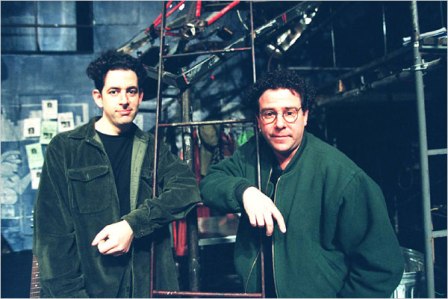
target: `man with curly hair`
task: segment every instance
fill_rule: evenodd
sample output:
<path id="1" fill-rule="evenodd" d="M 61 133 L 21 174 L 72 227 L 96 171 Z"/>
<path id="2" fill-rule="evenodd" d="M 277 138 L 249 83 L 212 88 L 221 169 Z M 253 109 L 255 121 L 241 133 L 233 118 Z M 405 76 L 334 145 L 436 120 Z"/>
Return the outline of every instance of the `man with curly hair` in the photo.
<path id="1" fill-rule="evenodd" d="M 138 128 L 133 122 L 143 98 L 143 83 L 147 73 L 139 60 L 125 54 L 109 51 L 90 63 L 86 72 L 96 85 L 91 95 L 97 106 L 102 109 L 102 115 L 91 119 L 89 123 L 73 130 L 56 135 L 47 148 L 34 213 L 34 243 L 33 250 L 39 262 L 41 297 L 135 297 L 140 298 L 149 297 L 150 283 L 150 255 L 152 243 L 157 253 L 154 272 L 156 289 L 178 290 L 177 276 L 172 252 L 168 224 L 174 220 L 183 218 L 200 199 L 194 176 L 188 166 L 170 153 L 166 144 L 160 146 L 157 174 L 158 197 L 152 197 L 152 173 L 154 162 L 154 137 Z"/>
<path id="2" fill-rule="evenodd" d="M 234 255 L 236 268 L 243 281 L 245 292 L 261 292 L 261 247 L 264 254 L 265 288 L 266 297 L 292 297 L 296 298 L 321 297 L 389 297 L 398 284 L 403 273 L 403 257 L 395 234 L 390 223 L 383 195 L 378 185 L 362 170 L 344 154 L 309 133 L 305 129 L 314 92 L 309 84 L 292 71 L 278 70 L 267 74 L 252 87 L 248 100 L 255 114 L 262 137 L 259 141 L 261 186 L 257 189 L 256 139 L 252 139 L 238 149 L 231 157 L 211 166 L 206 176 L 201 182 L 201 194 L 205 204 L 225 212 L 241 213 Z"/>

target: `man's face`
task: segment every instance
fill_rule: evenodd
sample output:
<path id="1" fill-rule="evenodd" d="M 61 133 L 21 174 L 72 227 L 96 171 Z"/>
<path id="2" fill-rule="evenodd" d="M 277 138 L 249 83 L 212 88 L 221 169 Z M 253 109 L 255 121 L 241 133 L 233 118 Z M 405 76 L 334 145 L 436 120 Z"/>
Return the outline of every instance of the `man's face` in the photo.
<path id="1" fill-rule="evenodd" d="M 132 122 L 136 116 L 141 102 L 143 98 L 143 92 L 139 92 L 138 79 L 136 73 L 130 70 L 111 70 L 106 75 L 104 82 L 104 86 L 101 91 L 95 90 L 92 93 L 94 99 L 98 107 L 103 108 L 102 122 L 105 132 L 113 135 L 120 132 Z"/>
<path id="2" fill-rule="evenodd" d="M 268 89 L 263 93 L 259 99 L 259 114 L 257 117 L 259 127 L 263 136 L 270 145 L 279 159 L 283 161 L 285 160 L 289 161 L 293 157 L 299 146 L 302 140 L 308 117 L 308 111 L 302 112 L 300 95 L 293 93 L 287 89 Z M 292 114 L 297 111 L 297 118 L 291 123 L 287 122 L 283 116 L 283 112 Z M 273 122 L 269 123 L 260 116 L 264 113 L 266 115 L 277 115 Z M 291 121 L 291 117 L 285 117 Z"/>

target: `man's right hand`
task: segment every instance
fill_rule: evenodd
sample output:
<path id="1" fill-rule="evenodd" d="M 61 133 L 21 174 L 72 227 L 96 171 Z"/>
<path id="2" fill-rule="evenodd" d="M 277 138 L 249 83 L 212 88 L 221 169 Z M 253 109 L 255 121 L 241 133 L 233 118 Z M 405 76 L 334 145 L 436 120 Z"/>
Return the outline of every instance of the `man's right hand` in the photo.
<path id="1" fill-rule="evenodd" d="M 284 233 L 286 232 L 286 226 L 282 215 L 275 205 L 272 200 L 255 187 L 250 187 L 243 192 L 243 203 L 246 214 L 247 213 L 250 222 L 253 227 L 266 227 L 266 235 L 271 236 L 273 232 L 274 228 L 274 218 L 278 225 L 281 232 Z"/>

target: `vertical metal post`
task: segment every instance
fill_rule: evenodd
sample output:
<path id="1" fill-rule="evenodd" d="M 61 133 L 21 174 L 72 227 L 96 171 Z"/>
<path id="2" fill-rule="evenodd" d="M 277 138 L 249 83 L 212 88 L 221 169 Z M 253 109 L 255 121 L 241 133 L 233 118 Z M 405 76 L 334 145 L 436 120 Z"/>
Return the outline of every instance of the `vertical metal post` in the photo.
<path id="1" fill-rule="evenodd" d="M 189 257 L 188 261 L 189 279 L 189 291 L 199 291 L 200 287 L 200 269 L 199 258 L 198 235 L 197 209 L 193 209 L 188 215 L 186 220 L 187 224 L 188 253 Z M 194 167 L 193 158 L 191 129 L 190 125 L 182 128 L 183 148 L 183 158 L 192 169 Z M 182 122 L 191 122 L 190 90 L 188 89 L 182 93 Z"/>
<path id="2" fill-rule="evenodd" d="M 162 99 L 161 88 L 162 84 L 163 64 L 163 48 L 165 37 L 164 39 L 165 33 L 166 9 L 165 0 L 162 3 L 162 17 L 160 33 L 159 61 L 158 76 L 157 92 L 156 113 L 155 120 L 154 143 L 153 174 L 152 189 L 152 196 L 155 197 L 157 196 L 157 180 L 158 158 L 159 148 L 158 144 L 159 140 L 159 120 L 161 112 Z M 154 258 L 154 243 L 152 243 L 151 248 L 150 271 L 150 297 L 153 298 L 155 265 Z"/>
<path id="3" fill-rule="evenodd" d="M 333 21 L 333 12 L 332 5 L 330 5 L 330 11 L 331 25 L 331 29 L 330 31 L 331 35 L 331 39 L 332 53 L 333 67 L 336 67 L 337 63 L 336 57 L 335 42 L 334 26 Z"/>
<path id="4" fill-rule="evenodd" d="M 411 5 L 412 22 L 413 30 L 412 36 L 413 48 L 413 59 L 415 79 L 418 118 L 420 153 L 421 186 L 422 190 L 423 227 L 424 233 L 425 261 L 425 268 L 427 292 L 427 297 L 431 298 L 435 298 L 434 281 L 434 271 L 432 245 L 433 240 L 432 235 L 432 224 L 430 202 L 430 189 L 429 174 L 428 159 L 427 136 L 425 109 L 425 100 L 422 67 L 422 60 L 419 48 L 420 31 L 419 29 L 417 3 L 416 0 L 412 0 Z"/>
<path id="5" fill-rule="evenodd" d="M 251 38 L 251 53 L 252 65 L 253 79 L 253 83 L 255 83 L 257 78 L 256 75 L 255 47 L 255 34 L 253 16 L 253 1 L 249 1 L 250 13 L 250 26 L 251 30 L 250 34 Z M 266 297 L 265 288 L 265 269 L 264 262 L 263 239 L 263 234 L 261 228 L 259 232 L 260 248 L 260 253 L 261 275 L 261 295 L 264 299 Z M 259 138 L 259 134 L 258 127 L 254 126 L 255 131 L 256 145 L 256 158 L 257 168 L 256 166 L 257 174 L 257 187 L 261 190 L 262 186 L 261 185 L 261 176 L 260 157 Z"/>
<path id="6" fill-rule="evenodd" d="M 383 4 L 381 5 L 382 9 L 382 21 L 383 37 L 384 55 L 387 55 L 388 53 L 387 36 L 387 28 L 386 15 L 386 11 L 385 4 Z"/>

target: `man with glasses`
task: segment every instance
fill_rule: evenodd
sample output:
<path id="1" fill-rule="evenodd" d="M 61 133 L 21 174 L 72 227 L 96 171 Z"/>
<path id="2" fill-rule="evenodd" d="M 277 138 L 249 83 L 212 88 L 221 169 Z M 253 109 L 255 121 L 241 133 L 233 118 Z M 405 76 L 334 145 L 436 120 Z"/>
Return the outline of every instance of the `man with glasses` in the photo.
<path id="1" fill-rule="evenodd" d="M 245 292 L 260 292 L 262 288 L 261 269 L 261 248 L 264 255 L 265 297 L 389 297 L 400 281 L 403 271 L 403 257 L 395 234 L 390 223 L 383 195 L 377 184 L 362 170 L 344 154 L 305 131 L 313 93 L 311 86 L 292 71 L 279 70 L 267 74 L 253 86 L 248 99 L 254 110 L 262 137 L 259 144 L 260 158 L 261 186 L 257 189 L 257 177 L 256 142 L 254 137 L 237 150 L 233 156 L 211 167 L 200 185 L 204 203 L 225 212 L 242 213 L 234 252 L 236 269 L 242 278 Z"/>

